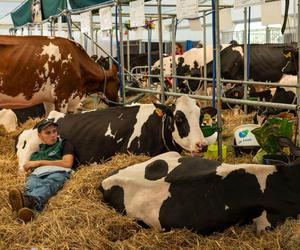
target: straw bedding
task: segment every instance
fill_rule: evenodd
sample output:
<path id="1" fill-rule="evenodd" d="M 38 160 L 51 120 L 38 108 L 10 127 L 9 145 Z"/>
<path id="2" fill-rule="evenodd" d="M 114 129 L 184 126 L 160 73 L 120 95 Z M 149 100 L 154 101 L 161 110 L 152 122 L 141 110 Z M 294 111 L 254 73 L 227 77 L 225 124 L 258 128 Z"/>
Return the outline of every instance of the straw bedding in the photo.
<path id="1" fill-rule="evenodd" d="M 300 249 L 300 220 L 290 220 L 270 233 L 265 233 L 260 237 L 256 237 L 253 225 L 232 227 L 222 232 L 205 237 L 184 229 L 182 230 L 176 229 L 169 232 L 159 232 L 149 228 L 143 228 L 130 218 L 119 214 L 102 202 L 102 194 L 98 189 L 101 181 L 113 170 L 147 160 L 147 156 L 121 155 L 114 156 L 112 160 L 100 165 L 83 166 L 78 169 L 60 192 L 50 200 L 42 213 L 31 223 L 24 224 L 16 220 L 12 214 L 8 200 L 8 192 L 11 187 L 22 187 L 25 176 L 17 172 L 17 162 L 14 150 L 14 141 L 17 134 L 26 128 L 32 127 L 38 120 L 29 120 L 16 132 L 8 134 L 0 127 L 0 181 L 1 185 L 0 194 L 0 249 L 30 249 L 34 248 L 41 249 Z M 232 144 L 232 128 L 251 119 L 251 115 L 241 115 L 237 117 L 232 116 L 231 111 L 225 111 L 224 116 L 225 123 L 223 134 L 225 144 Z M 250 162 L 251 156 L 236 158 L 230 149 L 226 162 L 236 163 L 243 162 Z"/>

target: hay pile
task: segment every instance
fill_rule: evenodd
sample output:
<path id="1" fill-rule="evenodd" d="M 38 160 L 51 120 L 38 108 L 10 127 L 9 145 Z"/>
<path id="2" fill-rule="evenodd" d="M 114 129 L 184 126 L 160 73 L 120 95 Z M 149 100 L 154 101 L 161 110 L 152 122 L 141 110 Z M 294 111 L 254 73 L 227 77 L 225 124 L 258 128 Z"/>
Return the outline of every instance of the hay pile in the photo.
<path id="1" fill-rule="evenodd" d="M 98 189 L 101 181 L 110 172 L 121 167 L 147 160 L 146 156 L 116 155 L 112 160 L 101 165 L 96 165 L 80 168 L 65 185 L 63 189 L 49 201 L 45 209 L 33 222 L 26 224 L 21 223 L 13 218 L 7 198 L 9 189 L 13 187 L 22 187 L 25 176 L 18 173 L 16 157 L 14 153 L 14 139 L 20 131 L 33 125 L 36 121 L 31 120 L 22 126 L 18 132 L 8 134 L 0 130 L 0 167 L 1 171 L 0 178 L 1 187 L 0 192 L 0 249 L 30 249 L 34 248 L 41 249 L 281 249 L 296 249 L 300 247 L 300 221 L 294 220 L 288 221 L 273 232 L 265 234 L 259 238 L 255 236 L 254 228 L 252 225 L 240 227 L 232 227 L 221 233 L 216 233 L 207 237 L 202 236 L 186 230 L 175 230 L 168 232 L 159 232 L 152 229 L 145 229 L 129 218 L 121 215 L 101 202 L 102 194 Z M 228 157 L 226 161 L 231 162 L 248 162 L 247 158 L 234 159 L 236 157 Z M 238 117 L 238 122 L 249 117 Z M 226 124 L 235 127 L 231 123 Z M 231 122 L 233 121 L 231 114 Z"/>

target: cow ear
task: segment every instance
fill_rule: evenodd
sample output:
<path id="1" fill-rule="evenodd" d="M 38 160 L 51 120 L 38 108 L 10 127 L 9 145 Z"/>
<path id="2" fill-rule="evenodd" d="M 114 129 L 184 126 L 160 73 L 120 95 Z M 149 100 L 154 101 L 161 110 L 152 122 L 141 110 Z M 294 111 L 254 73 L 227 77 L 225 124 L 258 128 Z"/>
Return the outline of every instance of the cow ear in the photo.
<path id="1" fill-rule="evenodd" d="M 285 58 L 287 58 L 288 59 L 292 57 L 292 53 L 291 50 L 287 50 L 283 52 L 285 53 L 283 54 Z"/>
<path id="2" fill-rule="evenodd" d="M 114 74 L 117 74 L 118 72 L 118 66 L 117 65 L 113 63 L 112 66 L 112 68 L 111 69 Z"/>
<path id="3" fill-rule="evenodd" d="M 174 115 L 173 114 L 172 109 L 169 107 L 165 105 L 156 103 L 153 102 L 154 106 L 156 107 L 155 112 L 158 116 L 164 116 L 162 115 L 166 114 L 170 116 Z"/>
<path id="4" fill-rule="evenodd" d="M 217 109 L 212 107 L 204 107 L 206 108 L 201 108 L 201 115 L 208 114 L 212 117 L 214 117 L 217 113 Z"/>

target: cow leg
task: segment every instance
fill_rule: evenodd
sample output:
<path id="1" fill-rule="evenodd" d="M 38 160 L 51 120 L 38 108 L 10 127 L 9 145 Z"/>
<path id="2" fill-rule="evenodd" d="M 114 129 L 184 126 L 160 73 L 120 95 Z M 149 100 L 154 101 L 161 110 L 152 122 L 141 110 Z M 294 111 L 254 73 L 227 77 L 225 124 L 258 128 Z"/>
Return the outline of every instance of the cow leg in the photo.
<path id="1" fill-rule="evenodd" d="M 55 110 L 55 105 L 53 103 L 45 102 L 42 104 L 44 105 L 45 113 L 45 117 L 47 117 L 51 111 Z"/>
<path id="2" fill-rule="evenodd" d="M 260 216 L 256 218 L 253 219 L 253 221 L 256 225 L 256 230 L 257 236 L 260 236 L 262 232 L 264 232 L 267 228 L 271 227 L 271 225 L 267 218 L 267 213 L 265 209 Z"/>

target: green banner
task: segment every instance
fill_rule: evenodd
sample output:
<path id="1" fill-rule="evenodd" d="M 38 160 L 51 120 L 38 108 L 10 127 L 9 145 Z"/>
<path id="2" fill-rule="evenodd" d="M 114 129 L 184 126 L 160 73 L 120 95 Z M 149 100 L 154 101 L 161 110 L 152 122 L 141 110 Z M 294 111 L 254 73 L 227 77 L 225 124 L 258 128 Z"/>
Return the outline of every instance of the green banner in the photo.
<path id="1" fill-rule="evenodd" d="M 33 22 L 34 15 L 32 12 L 32 4 L 34 0 L 28 0 L 15 11 L 11 13 L 11 17 L 13 21 L 13 23 L 15 27 L 24 25 L 24 24 Z M 42 0 L 41 3 L 42 18 L 43 20 L 47 19 L 51 16 L 57 15 L 58 14 L 64 10 L 67 9 L 67 0 Z M 40 19 L 39 22 L 41 21 Z"/>
<path id="2" fill-rule="evenodd" d="M 29 0 L 23 3 L 16 11 L 11 13 L 11 17 L 14 25 L 15 27 L 24 25 L 24 24 L 33 22 L 32 21 L 32 11 L 31 13 L 32 0 Z"/>
<path id="3" fill-rule="evenodd" d="M 43 20 L 46 19 L 47 19 L 51 16 L 56 15 L 63 11 L 63 10 L 67 9 L 67 0 L 42 0 L 42 6 Z"/>
<path id="4" fill-rule="evenodd" d="M 100 4 L 105 2 L 109 2 L 106 0 L 69 0 L 69 2 L 72 10 L 73 9 L 78 9 L 94 5 Z"/>

